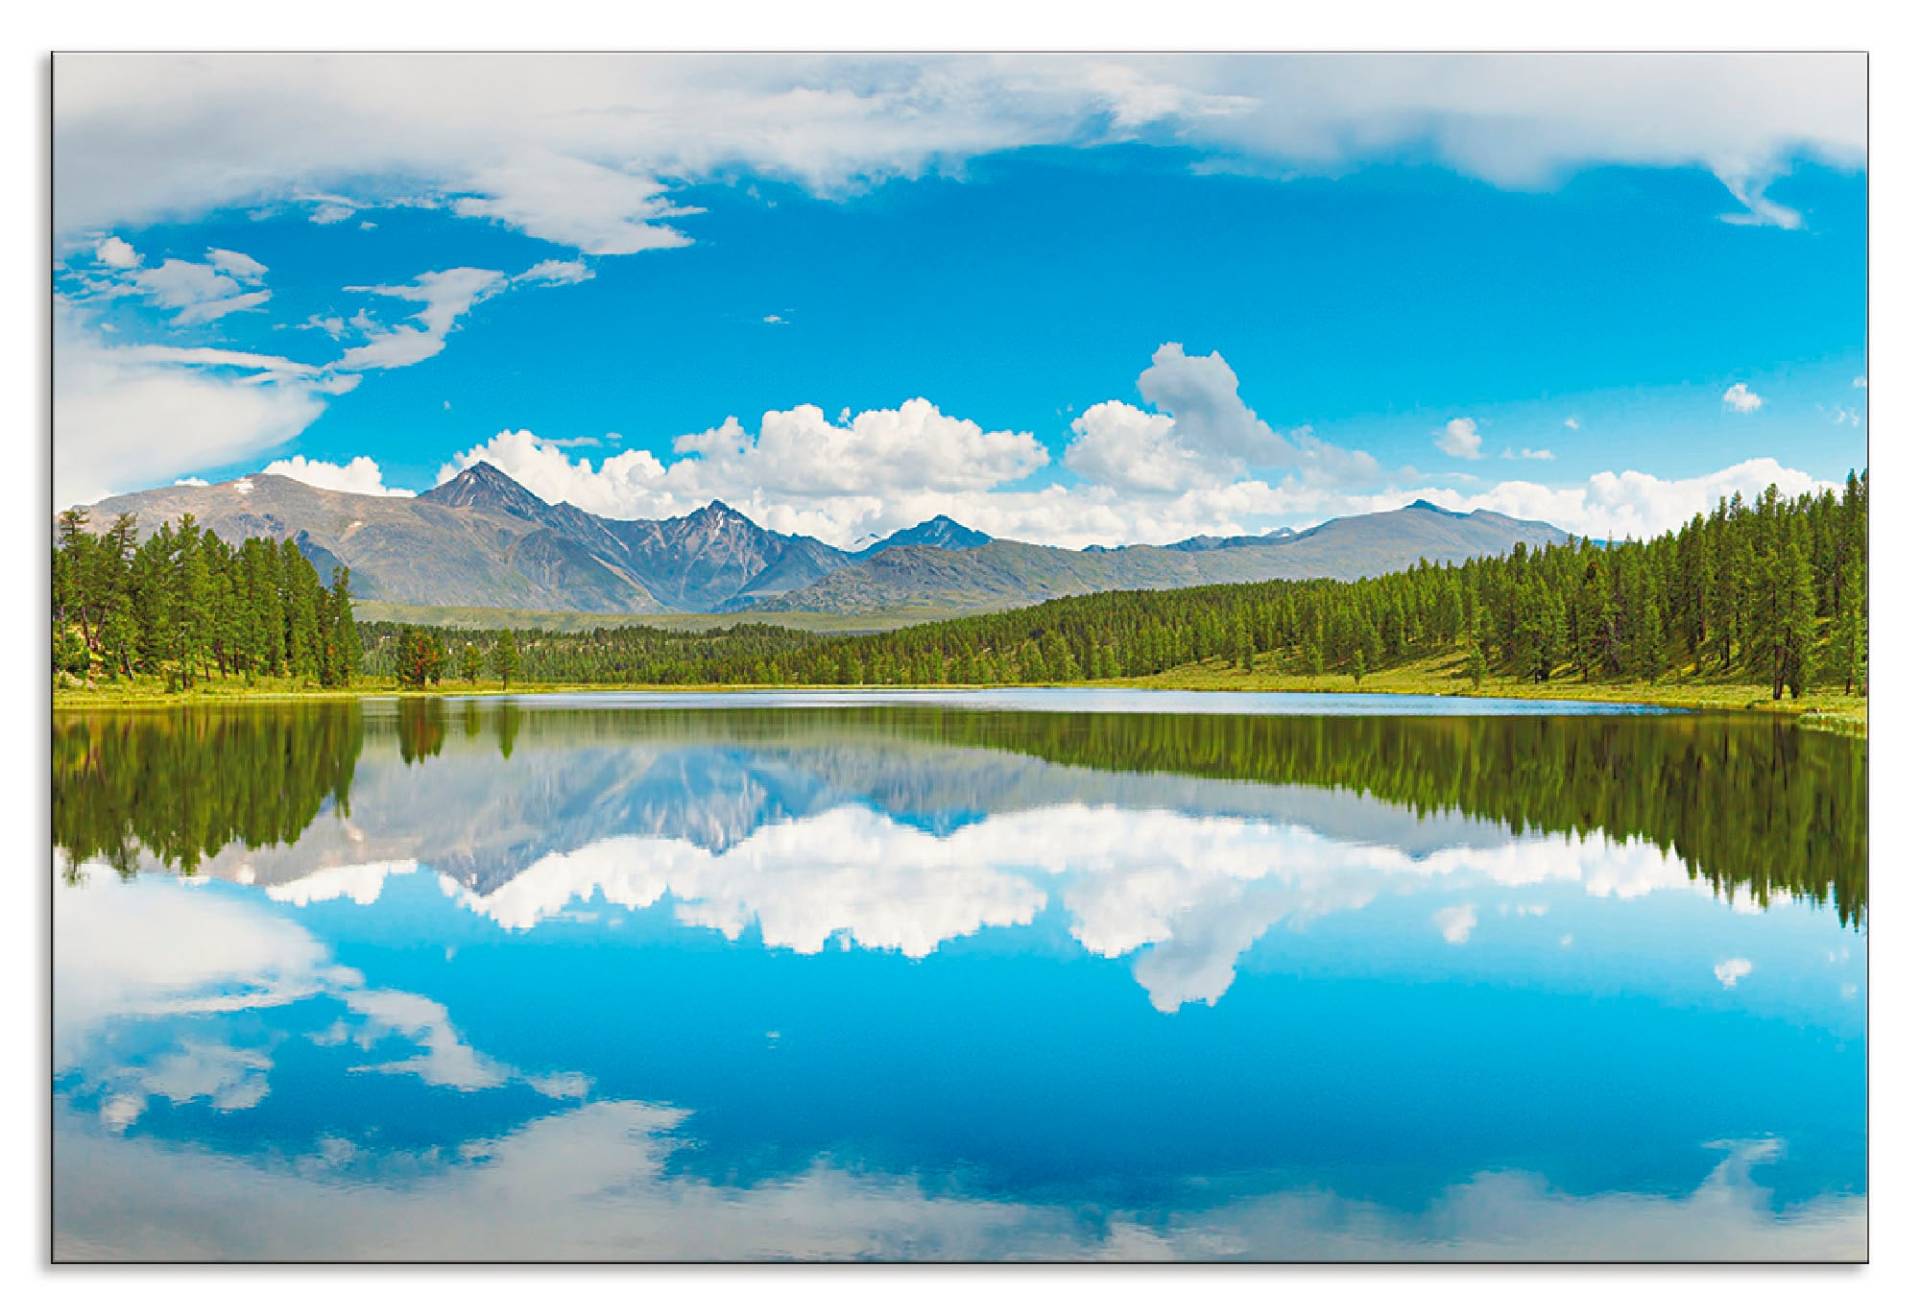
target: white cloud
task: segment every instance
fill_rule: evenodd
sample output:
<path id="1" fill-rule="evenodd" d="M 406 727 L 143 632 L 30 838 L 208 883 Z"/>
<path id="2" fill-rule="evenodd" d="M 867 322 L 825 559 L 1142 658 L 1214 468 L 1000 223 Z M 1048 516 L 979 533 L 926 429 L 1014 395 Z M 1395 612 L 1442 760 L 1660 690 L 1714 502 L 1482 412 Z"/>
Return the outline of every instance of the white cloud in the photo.
<path id="1" fill-rule="evenodd" d="M 1151 412 L 1117 400 L 1094 404 L 1072 422 L 1073 439 L 1063 456 L 1064 465 L 1095 485 L 1124 492 L 1171 494 L 1192 489 L 1223 486 L 1250 469 L 1288 469 L 1307 481 L 1330 486 L 1376 476 L 1379 466 L 1368 454 L 1339 448 L 1320 439 L 1309 426 L 1300 426 L 1283 438 L 1240 398 L 1238 377 L 1219 352 L 1190 357 L 1181 343 L 1163 343 L 1137 381 L 1138 394 L 1155 409 Z"/>
<path id="2" fill-rule="evenodd" d="M 1759 410 L 1764 404 L 1764 399 L 1750 389 L 1745 382 L 1737 382 L 1724 391 L 1721 399 L 1726 409 L 1737 413 L 1748 414 Z"/>
<path id="3" fill-rule="evenodd" d="M 208 263 L 197 263 L 170 257 L 153 267 L 137 267 L 129 274 L 127 284 L 156 306 L 177 311 L 172 323 L 181 327 L 210 322 L 228 314 L 258 306 L 268 300 L 271 294 L 263 289 L 243 291 L 243 283 L 257 283 L 265 268 L 236 252 L 210 251 Z M 230 268 L 243 271 L 249 265 L 254 272 L 228 272 Z"/>
<path id="4" fill-rule="evenodd" d="M 1677 856 L 1645 843 L 1616 844 L 1603 837 L 1538 836 L 1450 846 L 1416 858 L 1393 846 L 1337 841 L 1302 827 L 1234 817 L 1193 817 L 1163 809 L 1074 803 L 994 815 L 939 837 L 852 805 L 758 828 L 716 853 L 686 838 L 652 835 L 613 836 L 543 857 L 482 894 L 443 876 L 441 890 L 461 905 L 511 930 L 526 930 L 591 900 L 638 910 L 671 899 L 679 921 L 737 938 L 754 924 L 767 944 L 814 955 L 843 934 L 848 943 L 920 957 L 989 926 L 1026 925 L 1048 903 L 1047 885 L 1057 888 L 1072 937 L 1090 953 L 1108 958 L 1133 957 L 1133 975 L 1158 1011 L 1218 1002 L 1234 982 L 1240 956 L 1275 925 L 1295 928 L 1390 897 L 1490 888 L 1504 892 L 1554 883 L 1576 885 L 1591 899 L 1629 900 L 1674 890 L 1715 898 Z M 1438 909 L 1432 923 L 1452 945 L 1467 942 L 1478 921 L 1474 902 Z M 1520 904 L 1521 916 L 1545 914 L 1544 901 Z"/>
<path id="5" fill-rule="evenodd" d="M 1046 463 L 1046 452 L 1030 433 L 986 430 L 972 421 L 947 416 L 925 399 L 909 399 L 899 407 L 861 412 L 836 425 L 812 404 L 763 414 L 756 435 L 731 418 L 712 430 L 679 438 L 674 445 L 680 458 L 667 465 L 641 449 L 609 455 L 597 466 L 588 459 L 570 460 L 556 443 L 523 430 L 505 431 L 460 454 L 440 470 L 441 481 L 484 459 L 549 501 L 567 501 L 598 514 L 628 518 L 682 514 L 718 497 L 783 532 L 807 525 L 809 532 L 832 534 L 900 499 L 938 501 L 1021 478 Z"/>
<path id="6" fill-rule="evenodd" d="M 385 487 L 379 464 L 367 456 L 357 456 L 342 464 L 309 459 L 299 455 L 270 462 L 261 473 L 286 476 L 314 487 L 352 493 L 397 497 L 412 497 L 413 490 Z"/>
<path id="7" fill-rule="evenodd" d="M 909 828 L 863 808 L 845 807 L 790 824 L 763 828 L 719 856 L 685 840 L 635 836 L 601 840 L 569 853 L 548 855 L 488 895 L 476 895 L 448 880 L 442 888 L 462 905 L 510 928 L 527 929 L 597 891 L 608 901 L 629 908 L 645 908 L 672 894 L 681 924 L 714 929 L 732 940 L 756 925 L 764 943 L 803 954 L 819 954 L 841 932 L 854 944 L 923 959 L 945 941 L 991 926 L 1027 925 L 1047 900 L 1031 881 L 976 858 L 971 846 Z"/>
<path id="8" fill-rule="evenodd" d="M 269 300 L 271 294 L 265 289 L 199 303 L 183 308 L 174 318 L 172 322 L 175 326 L 184 327 L 213 321 L 235 312 L 254 308 Z"/>
<path id="9" fill-rule="evenodd" d="M 415 872 L 416 864 L 411 860 L 346 865 L 317 869 L 293 880 L 265 886 L 264 891 L 272 901 L 301 907 L 342 898 L 363 906 L 377 902 L 388 876 Z"/>
<path id="10" fill-rule="evenodd" d="M 210 248 L 207 253 L 210 264 L 216 269 L 245 281 L 259 281 L 267 272 L 266 266 L 248 255 L 235 251 L 219 248 Z"/>
<path id="11" fill-rule="evenodd" d="M 378 1042 L 396 1036 L 411 1042 L 419 1049 L 405 1058 L 352 1067 L 348 1071 L 415 1075 L 428 1085 L 471 1092 L 503 1087 L 517 1075 L 510 1067 L 476 1050 L 459 1037 L 443 1004 L 412 992 L 384 989 L 347 991 L 342 997 L 347 1007 L 364 1018 L 364 1023 L 349 1029 L 347 1038 L 367 1050 Z"/>
<path id="12" fill-rule="evenodd" d="M 1550 449 L 1535 449 L 1527 447 L 1516 449 L 1510 447 L 1502 450 L 1501 459 L 1514 460 L 1551 461 L 1556 459 L 1556 454 Z"/>
<path id="13" fill-rule="evenodd" d="M 762 323 L 769 325 L 778 325 L 786 323 L 785 319 L 780 314 L 770 313 L 762 316 Z"/>
<path id="14" fill-rule="evenodd" d="M 1435 446 L 1448 455 L 1467 460 L 1480 459 L 1483 437 L 1478 431 L 1475 421 L 1470 417 L 1458 417 L 1448 421 L 1435 439 Z"/>
<path id="15" fill-rule="evenodd" d="M 114 349 L 129 361 L 144 364 L 159 364 L 228 367 L 258 371 L 276 377 L 301 377 L 317 375 L 319 368 L 279 356 L 208 347 L 178 347 L 156 344 L 147 344 Z"/>
<path id="16" fill-rule="evenodd" d="M 1868 387 L 1868 381 L 1865 375 L 1855 376 L 1852 382 L 1852 386 L 1857 389 L 1864 389 Z"/>
<path id="17" fill-rule="evenodd" d="M 1733 989 L 1739 981 L 1751 973 L 1754 966 L 1748 959 L 1735 957 L 1720 961 L 1714 965 L 1713 974 L 1725 989 Z"/>
<path id="18" fill-rule="evenodd" d="M 583 259 L 566 260 L 548 259 L 537 263 L 511 279 L 514 284 L 531 283 L 540 286 L 557 286 L 581 283 L 592 279 L 596 275 Z"/>
<path id="19" fill-rule="evenodd" d="M 690 212 L 667 201 L 665 182 L 593 161 L 546 150 L 533 150 L 506 164 L 483 165 L 471 171 L 463 187 L 481 194 L 455 198 L 452 209 L 460 216 L 490 218 L 541 239 L 597 255 L 620 255 L 685 246 L 691 239 L 657 220 Z"/>
<path id="20" fill-rule="evenodd" d="M 311 368 L 278 358 L 203 349 L 130 348 L 107 344 L 63 301 L 56 301 L 54 365 L 54 493 L 57 506 L 94 501 L 106 494 L 168 482 L 182 471 L 225 465 L 251 457 L 293 439 L 320 415 L 325 405 Z"/>
<path id="21" fill-rule="evenodd" d="M 96 259 L 113 269 L 130 269 L 139 265 L 140 258 L 137 252 L 129 243 L 117 236 L 110 235 L 98 243 L 95 248 Z"/>
<path id="22" fill-rule="evenodd" d="M 425 272 L 404 285 L 349 286 L 346 291 L 373 294 L 421 304 L 411 318 L 416 322 L 384 328 L 369 317 L 356 316 L 354 323 L 367 332 L 367 342 L 347 350 L 334 367 L 341 370 L 388 369 L 413 365 L 439 354 L 457 321 L 478 303 L 508 287 L 506 278 L 500 271 L 463 267 Z"/>
<path id="23" fill-rule="evenodd" d="M 1574 431 L 1580 430 L 1581 426 L 1581 422 L 1577 417 L 1569 416 L 1563 420 L 1563 426 L 1569 430 Z"/>
<path id="24" fill-rule="evenodd" d="M 186 487 L 207 487 L 210 482 L 203 478 L 190 476 L 176 479 L 173 482 L 175 486 Z"/>
<path id="25" fill-rule="evenodd" d="M 1803 220 L 1799 212 L 1766 198 L 1763 194 L 1765 189 L 1779 174 L 1780 168 L 1769 166 L 1735 172 L 1716 171 L 1716 175 L 1743 208 L 1719 217 L 1726 223 L 1747 226 L 1769 226 L 1795 231 L 1803 226 Z"/>
<path id="26" fill-rule="evenodd" d="M 1316 1188 L 1250 1188 L 1161 1213 L 951 1191 L 937 1174 L 921 1176 L 839 1167 L 828 1157 L 740 1184 L 687 1172 L 669 1163 L 692 1110 L 630 1100 L 603 1100 L 537 1117 L 484 1139 L 428 1152 L 433 1171 L 369 1175 L 355 1165 L 358 1146 L 331 1138 L 294 1163 L 219 1153 L 202 1145 L 112 1136 L 79 1124 L 64 1098 L 56 1101 L 54 1138 L 73 1152 L 54 1157 L 56 1258 L 152 1260 L 755 1260 L 856 1260 L 895 1255 L 947 1261 L 1020 1260 L 1659 1260 L 1863 1260 L 1867 1252 L 1865 1197 L 1825 1192 L 1781 1208 L 1753 1172 L 1786 1150 L 1777 1139 L 1713 1143 L 1717 1160 L 1690 1191 L 1571 1191 L 1533 1173 L 1489 1168 L 1451 1183 L 1411 1207 L 1393 1207 Z"/>
<path id="27" fill-rule="evenodd" d="M 326 226 L 343 222 L 358 212 L 358 206 L 346 198 L 335 196 L 315 196 L 302 199 L 311 205 L 308 217 L 312 224 Z"/>
<path id="28" fill-rule="evenodd" d="M 1589 162 L 1704 168 L 1720 177 L 1753 220 L 1787 225 L 1798 217 L 1765 199 L 1764 188 L 1791 160 L 1810 157 L 1851 168 L 1865 163 L 1865 59 L 1858 55 L 1241 55 L 813 56 L 148 54 L 68 56 L 55 91 L 56 229 L 68 232 L 239 203 L 304 197 L 316 222 L 343 220 L 362 204 L 418 195 L 587 251 L 612 254 L 680 243 L 662 179 L 699 181 L 748 171 L 791 179 L 823 195 L 956 164 L 972 155 L 1026 145 L 1169 138 L 1215 159 L 1332 173 L 1369 158 L 1424 156 L 1504 187 L 1536 187 Z M 344 196 L 349 181 L 385 178 L 388 195 Z"/>
<path id="29" fill-rule="evenodd" d="M 589 458 L 570 460 L 558 446 L 524 430 L 500 432 L 486 442 L 458 454 L 435 475 L 439 484 L 480 461 L 487 461 L 548 502 L 567 502 L 596 514 L 629 519 L 672 514 L 677 502 L 659 487 L 665 468 L 649 452 L 634 450 L 607 456 L 597 468 Z"/>
<path id="30" fill-rule="evenodd" d="M 1478 921 L 1474 904 L 1469 903 L 1443 908 L 1435 912 L 1432 921 L 1448 944 L 1458 945 L 1467 943 Z"/>
<path id="31" fill-rule="evenodd" d="M 1199 455 L 1181 444 L 1174 436 L 1175 421 L 1171 416 L 1151 414 L 1121 401 L 1106 401 L 1090 407 L 1072 422 L 1073 439 L 1062 458 L 1066 466 L 1099 486 L 1130 491 L 1172 493 L 1202 482 L 1214 482 Z"/>
<path id="32" fill-rule="evenodd" d="M 61 889 L 55 936 L 53 1014 L 55 1068 L 72 1068 L 91 1038 L 115 1019 L 214 1014 L 271 1006 L 309 997 L 348 982 L 350 974 L 331 962 L 324 947 L 304 929 L 260 909 L 237 902 L 197 898 L 176 883 L 160 880 L 123 886 L 111 870 L 100 863 L 86 869 L 88 881 Z"/>
<path id="33" fill-rule="evenodd" d="M 1409 489 L 1374 498 L 1375 510 L 1401 504 L 1408 495 L 1424 497 L 1453 511 L 1484 508 L 1520 518 L 1546 521 L 1570 532 L 1599 538 L 1651 536 L 1680 526 L 1697 513 L 1708 512 L 1719 499 L 1739 492 L 1749 500 L 1773 483 L 1788 497 L 1835 486 L 1770 458 L 1756 458 L 1703 476 L 1668 480 L 1635 471 L 1598 471 L 1582 484 L 1557 488 L 1525 481 L 1506 481 L 1471 496 L 1448 488 Z"/>
<path id="34" fill-rule="evenodd" d="M 443 1005 L 412 992 L 367 988 L 358 972 L 333 961 L 325 947 L 299 925 L 256 904 L 206 898 L 160 876 L 125 885 L 102 863 L 82 865 L 83 883 L 61 889 L 55 928 L 54 1056 L 56 1066 L 107 1090 L 103 1114 L 115 1130 L 136 1120 L 153 1094 L 178 1103 L 206 1097 L 217 1110 L 249 1108 L 267 1094 L 268 1055 L 202 1039 L 187 1031 L 188 1019 L 204 1022 L 320 997 L 332 999 L 349 1014 L 315 1041 L 369 1048 L 396 1038 L 413 1043 L 412 1055 L 351 1070 L 410 1074 L 432 1085 L 472 1091 L 520 1080 L 544 1090 L 583 1089 L 579 1075 L 528 1075 L 476 1051 L 457 1034 Z M 268 897 L 294 904 L 342 896 L 367 904 L 377 897 L 383 875 L 413 870 L 411 861 L 315 872 L 303 881 L 267 889 Z M 152 1059 L 116 1054 L 117 1026 L 141 1018 L 168 1018 L 186 1038 Z"/>
<path id="35" fill-rule="evenodd" d="M 1044 453 L 1026 435 L 989 433 L 926 408 L 916 421 L 912 402 L 897 410 L 849 416 L 833 425 L 816 406 L 769 414 L 758 439 L 735 421 L 680 441 L 682 457 L 664 462 L 642 449 L 612 454 L 599 464 L 565 454 L 577 440 L 548 440 L 525 430 L 505 431 L 454 456 L 435 477 L 441 481 L 480 460 L 487 460 L 545 498 L 621 519 L 684 515 L 716 497 L 778 532 L 811 534 L 844 546 L 944 513 L 995 536 L 1076 548 L 1089 543 L 1163 543 L 1199 533 L 1238 534 L 1402 507 L 1419 497 L 1460 512 L 1483 508 L 1596 537 L 1647 536 L 1677 527 L 1737 490 L 1750 499 L 1771 483 L 1789 497 L 1830 486 L 1771 458 L 1758 458 L 1699 477 L 1665 479 L 1634 471 L 1600 471 L 1581 483 L 1561 487 L 1513 479 L 1470 494 L 1453 487 L 1410 484 L 1349 493 L 1296 478 L 1273 483 L 1251 478 L 1182 488 L 1171 478 L 1156 492 L 1142 474 L 1124 491 L 1100 483 L 1012 490 L 999 485 L 1007 470 L 1043 469 Z M 968 440 L 923 456 L 898 446 L 901 433 L 951 433 Z M 1166 425 L 1169 419 L 1125 408 L 1150 424 Z M 1296 430 L 1295 445 L 1312 439 Z"/>

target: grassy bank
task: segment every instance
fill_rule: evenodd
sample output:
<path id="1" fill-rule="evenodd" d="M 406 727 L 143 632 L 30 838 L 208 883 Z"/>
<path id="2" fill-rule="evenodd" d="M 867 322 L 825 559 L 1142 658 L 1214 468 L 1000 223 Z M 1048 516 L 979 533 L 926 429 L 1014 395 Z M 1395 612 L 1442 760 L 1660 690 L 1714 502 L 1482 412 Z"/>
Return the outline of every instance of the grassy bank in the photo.
<path id="1" fill-rule="evenodd" d="M 424 690 L 401 690 L 389 679 L 362 678 L 347 687 L 323 688 L 310 681 L 263 679 L 250 683 L 235 679 L 205 680 L 188 690 L 169 692 L 158 678 L 141 677 L 134 680 L 99 682 L 90 687 L 55 687 L 52 704 L 55 711 L 203 706 L 218 704 L 337 701 L 350 699 L 470 695 L 531 694 L 604 690 L 608 687 L 576 684 L 543 684 L 515 681 L 503 687 L 498 680 L 473 682 L 449 680 Z M 694 686 L 677 688 L 719 688 Z"/>
<path id="2" fill-rule="evenodd" d="M 1757 711 L 1800 718 L 1808 727 L 1865 736 L 1867 698 L 1820 690 L 1805 698 L 1773 700 L 1766 686 L 1674 674 L 1651 681 L 1586 682 L 1569 673 L 1541 683 L 1490 673 L 1476 690 L 1464 675 L 1464 656 L 1453 654 L 1426 657 L 1368 675 L 1358 682 L 1343 674 L 1306 675 L 1282 670 L 1270 654 L 1258 657 L 1251 673 L 1220 660 L 1187 665 L 1153 676 L 1082 684 L 1105 687 L 1208 691 L 1350 693 L 1470 696 L 1631 703 L 1700 710 Z M 101 683 L 92 688 L 56 688 L 52 699 L 55 711 L 150 708 L 220 704 L 335 700 L 354 698 L 605 692 L 619 687 L 579 684 L 553 684 L 446 681 L 425 691 L 398 690 L 391 681 L 364 678 L 348 688 L 322 689 L 309 682 L 214 680 L 183 692 L 167 692 L 157 678 Z M 747 685 L 684 685 L 623 687 L 665 692 L 765 688 Z"/>
<path id="3" fill-rule="evenodd" d="M 1569 668 L 1545 683 L 1491 672 L 1476 689 L 1467 677 L 1465 651 L 1423 657 L 1367 675 L 1359 681 L 1340 673 L 1309 675 L 1282 669 L 1272 653 L 1257 656 L 1251 673 L 1219 659 L 1177 667 L 1156 675 L 1109 683 L 1132 687 L 1195 690 L 1445 695 L 1632 703 L 1700 710 L 1748 710 L 1804 718 L 1811 726 L 1865 735 L 1867 699 L 1862 694 L 1847 695 L 1837 688 L 1817 690 L 1800 699 L 1772 699 L 1770 688 L 1762 684 L 1672 673 L 1650 680 L 1583 681 Z"/>

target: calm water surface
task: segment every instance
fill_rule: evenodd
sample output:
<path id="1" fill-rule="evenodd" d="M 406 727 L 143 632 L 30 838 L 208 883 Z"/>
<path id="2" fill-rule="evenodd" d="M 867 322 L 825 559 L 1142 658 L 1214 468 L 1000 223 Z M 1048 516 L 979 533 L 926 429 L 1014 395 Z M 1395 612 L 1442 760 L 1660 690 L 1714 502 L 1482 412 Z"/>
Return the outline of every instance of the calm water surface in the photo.
<path id="1" fill-rule="evenodd" d="M 1402 700 L 1027 692 L 959 697 L 595 696 L 57 716 L 54 723 L 54 1247 L 60 1258 L 1863 1258 L 1865 1251 L 1865 762 L 1861 744 L 1756 718 L 1634 715 L 1634 710 Z"/>

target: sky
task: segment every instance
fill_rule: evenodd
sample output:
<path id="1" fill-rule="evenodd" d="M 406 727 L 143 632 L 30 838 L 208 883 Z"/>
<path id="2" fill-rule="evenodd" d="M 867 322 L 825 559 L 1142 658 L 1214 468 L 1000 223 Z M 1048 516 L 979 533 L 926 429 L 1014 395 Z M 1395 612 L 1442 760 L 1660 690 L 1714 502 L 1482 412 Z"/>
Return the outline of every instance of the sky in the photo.
<path id="1" fill-rule="evenodd" d="M 940 513 L 1004 537 L 1076 547 L 1294 527 L 1425 498 L 1461 510 L 1484 507 L 1604 537 L 1659 533 L 1735 491 L 1818 489 L 1867 462 L 1865 58 L 1789 55 L 811 56 L 59 55 L 54 68 L 55 503 L 62 506 L 146 487 L 272 471 L 327 487 L 406 497 L 486 459 L 546 498 L 618 518 L 676 516 L 719 498 L 774 529 L 850 546 Z"/>

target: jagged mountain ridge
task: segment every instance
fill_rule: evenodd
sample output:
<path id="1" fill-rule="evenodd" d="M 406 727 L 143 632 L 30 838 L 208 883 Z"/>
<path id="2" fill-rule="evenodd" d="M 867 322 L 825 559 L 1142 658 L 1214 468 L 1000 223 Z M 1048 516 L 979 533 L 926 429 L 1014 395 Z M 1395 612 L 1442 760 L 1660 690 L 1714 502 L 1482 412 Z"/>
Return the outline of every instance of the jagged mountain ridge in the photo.
<path id="1" fill-rule="evenodd" d="M 293 541 L 326 574 L 341 563 L 352 569 L 355 595 L 392 603 L 607 613 L 814 611 L 847 614 L 913 609 L 958 612 L 1020 606 L 1067 594 L 1321 576 L 1348 579 L 1404 568 L 1420 558 L 1442 562 L 1507 552 L 1516 541 L 1542 545 L 1566 537 L 1554 527 L 1486 512 L 1455 513 L 1421 502 L 1399 510 L 1336 519 L 1307 530 L 1236 536 L 1195 536 L 1173 544 L 1080 551 L 995 539 L 940 515 L 851 552 L 811 537 L 771 532 L 718 500 L 682 517 L 621 521 L 544 500 L 484 461 L 416 497 L 387 497 L 320 489 L 283 476 L 258 474 L 213 485 L 168 487 L 106 499 L 90 508 L 97 529 L 124 512 L 135 516 L 143 535 L 186 514 L 229 542 L 260 534 Z"/>
<path id="2" fill-rule="evenodd" d="M 143 534 L 191 512 L 203 527 L 233 542 L 253 534 L 292 539 L 325 570 L 337 562 L 352 568 L 356 596 L 400 603 L 627 613 L 713 611 L 734 600 L 751 601 L 759 591 L 798 588 L 851 561 L 850 555 L 814 538 L 771 532 L 718 501 L 679 518 L 624 521 L 594 515 L 568 503 L 550 504 L 484 461 L 414 498 L 381 497 L 315 488 L 284 476 L 260 474 L 209 486 L 178 486 L 109 498 L 90 509 L 100 526 L 123 512 L 135 514 Z"/>
<path id="3" fill-rule="evenodd" d="M 1455 514 L 1422 502 L 1398 510 L 1340 518 L 1286 537 L 1235 536 L 1218 547 L 1195 547 L 1189 542 L 1161 547 L 1139 545 L 1091 553 L 1002 540 L 959 551 L 911 547 L 895 547 L 756 605 L 757 610 L 854 613 L 937 607 L 969 611 L 1010 609 L 1064 596 L 1094 592 L 1324 577 L 1349 580 L 1404 569 L 1422 558 L 1442 564 L 1509 552 L 1517 541 L 1536 546 L 1565 541 L 1566 533 L 1544 522 L 1518 520 L 1489 510 Z"/>

